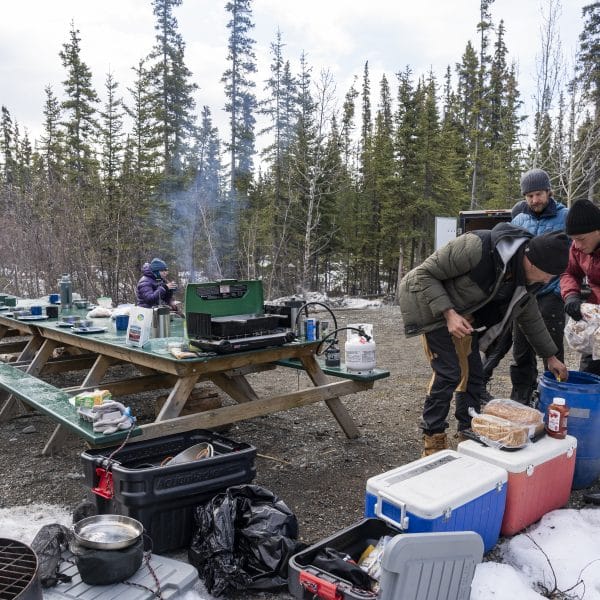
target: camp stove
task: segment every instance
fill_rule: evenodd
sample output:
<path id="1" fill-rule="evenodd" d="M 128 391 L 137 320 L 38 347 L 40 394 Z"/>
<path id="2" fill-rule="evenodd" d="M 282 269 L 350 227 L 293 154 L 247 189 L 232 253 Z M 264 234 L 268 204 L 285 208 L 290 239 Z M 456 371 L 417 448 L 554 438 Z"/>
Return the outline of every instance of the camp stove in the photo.
<path id="1" fill-rule="evenodd" d="M 262 283 L 258 280 L 243 281 L 233 280 L 222 280 L 217 282 L 191 283 L 186 286 L 185 299 L 185 315 L 188 338 L 191 344 L 205 351 L 220 353 L 229 353 L 282 345 L 294 340 L 295 336 L 289 327 L 289 319 L 284 315 L 265 312 Z"/>

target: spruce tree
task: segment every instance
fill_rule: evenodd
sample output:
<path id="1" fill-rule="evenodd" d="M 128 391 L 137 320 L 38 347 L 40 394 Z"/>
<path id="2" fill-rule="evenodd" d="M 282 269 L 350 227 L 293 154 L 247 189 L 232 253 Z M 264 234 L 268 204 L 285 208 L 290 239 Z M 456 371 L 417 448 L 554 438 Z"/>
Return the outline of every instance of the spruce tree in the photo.
<path id="1" fill-rule="evenodd" d="M 186 167 L 188 160 L 189 143 L 194 133 L 194 115 L 195 103 L 193 95 L 197 88 L 196 84 L 191 82 L 191 73 L 185 63 L 185 44 L 178 30 L 178 23 L 173 13 L 174 9 L 182 4 L 182 0 L 152 0 L 153 12 L 156 19 L 156 40 L 148 58 L 148 75 L 149 91 L 152 98 L 152 117 L 155 123 L 156 146 L 160 148 L 160 168 L 162 172 L 160 195 L 163 201 L 171 200 L 171 193 L 184 189 L 188 181 Z"/>
<path id="2" fill-rule="evenodd" d="M 230 156 L 230 186 L 232 191 L 240 193 L 243 199 L 247 193 L 252 172 L 252 157 L 254 146 L 254 113 L 256 106 L 256 99 L 253 90 L 255 86 L 252 76 L 256 71 L 256 59 L 254 51 L 255 40 L 250 37 L 250 32 L 254 25 L 252 21 L 252 0 L 232 0 L 225 5 L 231 17 L 227 25 L 230 32 L 228 44 L 228 59 L 230 66 L 222 75 L 227 101 L 225 108 L 230 116 L 230 139 L 226 146 Z"/>
<path id="3" fill-rule="evenodd" d="M 81 57 L 81 52 L 79 32 L 72 23 L 68 42 L 63 45 L 63 50 L 59 53 L 63 66 L 67 72 L 67 79 L 63 81 L 64 90 L 66 98 L 61 105 L 64 119 L 62 123 L 65 129 L 65 146 L 66 152 L 67 174 L 70 180 L 76 182 L 78 186 L 90 189 L 97 183 L 97 164 L 94 151 L 94 145 L 97 140 L 98 129 L 97 118 L 97 105 L 99 101 L 98 95 L 92 86 L 92 73 Z"/>
<path id="4" fill-rule="evenodd" d="M 40 142 L 40 153 L 43 166 L 49 185 L 53 185 L 61 180 L 64 173 L 64 137 L 63 132 L 60 126 L 61 114 L 61 108 L 59 100 L 56 98 L 50 85 L 45 88 L 46 98 L 43 111 L 44 116 L 43 133 Z"/>

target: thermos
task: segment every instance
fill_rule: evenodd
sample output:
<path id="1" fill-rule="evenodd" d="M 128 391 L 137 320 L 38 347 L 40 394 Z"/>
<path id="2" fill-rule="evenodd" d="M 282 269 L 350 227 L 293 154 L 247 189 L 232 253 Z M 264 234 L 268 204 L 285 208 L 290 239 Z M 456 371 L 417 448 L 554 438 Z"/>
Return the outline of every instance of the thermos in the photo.
<path id="1" fill-rule="evenodd" d="M 168 306 L 160 306 L 153 309 L 152 327 L 151 336 L 153 338 L 164 338 L 170 336 L 170 315 L 171 311 Z"/>
<path id="2" fill-rule="evenodd" d="M 69 274 L 63 274 L 60 280 L 59 279 L 60 294 L 61 310 L 72 308 L 72 285 Z"/>

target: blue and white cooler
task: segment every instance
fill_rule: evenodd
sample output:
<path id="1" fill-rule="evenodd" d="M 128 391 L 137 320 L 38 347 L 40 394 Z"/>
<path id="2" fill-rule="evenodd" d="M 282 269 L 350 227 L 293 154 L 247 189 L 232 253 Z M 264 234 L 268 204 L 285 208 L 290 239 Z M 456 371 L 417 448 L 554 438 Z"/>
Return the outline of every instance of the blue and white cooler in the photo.
<path id="1" fill-rule="evenodd" d="M 445 450 L 368 479 L 366 486 L 365 516 L 379 518 L 408 533 L 456 531 L 474 531 L 483 538 L 485 552 L 491 550 L 498 540 L 506 502 L 508 472 L 503 468 L 451 450 Z"/>

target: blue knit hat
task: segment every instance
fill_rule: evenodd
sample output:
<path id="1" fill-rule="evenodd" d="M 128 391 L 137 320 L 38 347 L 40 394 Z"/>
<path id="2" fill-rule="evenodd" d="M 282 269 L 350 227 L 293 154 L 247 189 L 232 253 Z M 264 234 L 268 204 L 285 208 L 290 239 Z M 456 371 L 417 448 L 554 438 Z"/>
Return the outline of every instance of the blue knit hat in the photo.
<path id="1" fill-rule="evenodd" d="M 153 272 L 157 273 L 162 270 L 168 270 L 166 263 L 162 260 L 158 258 L 153 258 L 150 264 L 150 268 Z"/>

